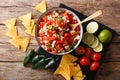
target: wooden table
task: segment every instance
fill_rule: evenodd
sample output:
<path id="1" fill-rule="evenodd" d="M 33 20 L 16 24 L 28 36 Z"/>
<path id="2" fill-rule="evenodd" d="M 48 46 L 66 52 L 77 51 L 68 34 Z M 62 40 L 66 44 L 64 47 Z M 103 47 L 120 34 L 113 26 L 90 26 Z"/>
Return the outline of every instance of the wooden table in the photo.
<path id="1" fill-rule="evenodd" d="M 19 50 L 17 49 L 8 42 L 9 38 L 8 37 L 4 35 L 6 33 L 7 29 L 2 23 L 2 21 L 15 17 L 17 18 L 17 24 L 16 24 L 20 34 L 23 36 L 27 36 L 24 32 L 24 28 L 21 23 L 17 17 L 21 15 L 23 15 L 31 11 L 34 17 L 34 18 L 38 19 L 38 15 L 39 16 L 42 14 L 34 10 L 34 6 L 38 4 L 41 0 L 0 0 L 0 43 L 0 80 L 64 80 L 64 78 L 60 76 L 57 76 L 53 75 L 53 73 L 54 71 L 50 69 L 48 70 L 40 69 L 36 70 L 32 70 L 29 66 L 28 68 L 23 67 L 23 66 L 22 62 L 25 55 L 25 53 L 21 50 Z M 103 24 L 104 24 L 117 32 L 117 34 L 114 38 L 104 58 L 103 57 L 103 62 L 99 69 L 97 74 L 95 80 L 120 80 L 120 0 L 77 0 L 46 0 L 48 9 L 54 7 L 58 7 L 60 3 L 63 3 L 82 13 L 86 15 L 89 15 L 99 9 L 103 10 L 103 14 L 101 17 L 94 19 L 96 20 Z M 37 46 L 37 44 L 34 38 L 33 38 L 30 43 L 30 44 L 29 48 L 33 48 Z"/>

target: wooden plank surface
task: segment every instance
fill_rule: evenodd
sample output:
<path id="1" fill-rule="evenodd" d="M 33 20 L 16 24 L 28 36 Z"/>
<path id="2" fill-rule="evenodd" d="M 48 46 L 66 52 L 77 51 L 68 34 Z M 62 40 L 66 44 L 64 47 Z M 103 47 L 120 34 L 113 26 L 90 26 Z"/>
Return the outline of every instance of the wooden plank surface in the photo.
<path id="1" fill-rule="evenodd" d="M 0 0 L 0 43 L 0 80 L 64 80 L 64 78 L 60 76 L 57 76 L 53 75 L 53 73 L 54 71 L 50 69 L 48 70 L 39 69 L 37 70 L 32 70 L 30 67 L 26 68 L 23 67 L 22 62 L 25 55 L 25 52 L 22 51 L 17 49 L 8 42 L 9 38 L 4 35 L 6 33 L 7 29 L 2 23 L 2 21 L 15 17 L 17 18 L 17 24 L 16 24 L 19 31 L 19 34 L 26 37 L 28 35 L 24 33 L 24 28 L 21 23 L 17 17 L 21 15 L 23 15 L 31 11 L 34 19 L 35 17 L 36 21 L 41 14 L 42 13 L 40 13 L 35 10 L 34 11 L 34 6 L 38 4 L 38 3 L 43 0 Z M 75 0 L 77 1 L 69 0 L 46 0 L 48 9 L 52 8 L 53 7 L 58 7 L 60 3 L 63 3 L 82 13 L 86 15 L 89 15 L 96 11 L 96 10 L 101 9 L 103 10 L 103 15 L 98 18 L 94 19 L 103 24 L 104 24 L 117 32 L 117 34 L 114 38 L 104 58 L 103 57 L 103 62 L 96 76 L 96 79 L 94 80 L 119 80 L 120 72 L 120 29 L 120 0 L 110 0 L 112 1 L 106 0 Z M 37 45 L 37 43 L 33 37 L 30 43 L 29 48 L 35 48 Z"/>

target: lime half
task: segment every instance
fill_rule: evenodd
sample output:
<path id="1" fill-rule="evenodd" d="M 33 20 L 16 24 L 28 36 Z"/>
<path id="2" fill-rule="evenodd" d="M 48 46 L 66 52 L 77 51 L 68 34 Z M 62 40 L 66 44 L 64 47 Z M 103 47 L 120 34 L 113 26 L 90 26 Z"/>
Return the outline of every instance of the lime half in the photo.
<path id="1" fill-rule="evenodd" d="M 99 42 L 98 46 L 92 49 L 96 52 L 101 52 L 103 50 L 103 46 L 101 42 Z"/>
<path id="2" fill-rule="evenodd" d="M 89 44 L 88 46 L 92 48 L 94 48 L 98 46 L 99 42 L 98 38 L 96 36 L 94 37 L 95 39 L 93 43 L 94 44 Z"/>
<path id="3" fill-rule="evenodd" d="M 93 44 L 95 39 L 94 37 L 95 37 L 93 34 L 86 32 L 83 34 L 83 43 L 84 43 L 88 45 L 89 44 Z"/>
<path id="4" fill-rule="evenodd" d="M 97 31 L 99 27 L 98 23 L 94 21 L 90 22 L 87 26 L 86 29 L 88 33 L 93 33 L 97 32 Z"/>

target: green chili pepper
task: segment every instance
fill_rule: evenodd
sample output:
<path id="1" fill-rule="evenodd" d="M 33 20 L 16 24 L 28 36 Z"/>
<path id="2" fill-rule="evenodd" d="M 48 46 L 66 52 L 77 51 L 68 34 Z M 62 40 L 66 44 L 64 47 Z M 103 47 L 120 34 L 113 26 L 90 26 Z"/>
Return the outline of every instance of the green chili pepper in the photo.
<path id="1" fill-rule="evenodd" d="M 32 66 L 32 69 L 35 69 L 39 67 L 44 64 L 45 64 L 45 57 L 44 57 L 37 62 L 37 63 Z"/>
<path id="2" fill-rule="evenodd" d="M 55 62 L 54 58 L 50 57 L 48 58 L 45 59 L 45 60 L 47 63 L 44 68 L 46 69 L 52 66 Z"/>
<path id="3" fill-rule="evenodd" d="M 44 55 L 37 55 L 32 59 L 31 63 L 35 64 L 37 62 L 41 59 L 45 57 Z"/>
<path id="4" fill-rule="evenodd" d="M 28 51 L 24 59 L 23 64 L 25 67 L 27 65 L 30 60 L 33 56 L 35 52 L 32 48 L 31 50 Z"/>

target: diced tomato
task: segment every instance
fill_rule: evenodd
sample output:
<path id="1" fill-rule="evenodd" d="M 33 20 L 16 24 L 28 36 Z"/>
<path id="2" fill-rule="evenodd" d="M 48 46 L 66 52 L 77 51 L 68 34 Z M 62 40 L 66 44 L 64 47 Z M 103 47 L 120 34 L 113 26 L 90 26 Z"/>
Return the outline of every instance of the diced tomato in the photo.
<path id="1" fill-rule="evenodd" d="M 52 30 L 52 34 L 56 34 L 56 30 Z"/>
<path id="2" fill-rule="evenodd" d="M 73 24 L 77 23 L 77 20 L 72 20 L 71 24 L 72 23 Z"/>
<path id="3" fill-rule="evenodd" d="M 40 40 L 39 41 L 39 42 L 42 46 L 44 43 L 44 41 Z"/>
<path id="4" fill-rule="evenodd" d="M 56 18 L 55 21 L 57 26 L 58 25 L 60 27 L 62 27 L 62 25 L 59 19 Z"/>
<path id="5" fill-rule="evenodd" d="M 64 37 L 70 37 L 70 34 L 68 33 L 64 33 Z"/>
<path id="6" fill-rule="evenodd" d="M 67 12 L 65 12 L 64 15 L 65 16 L 67 20 L 71 20 L 72 18 L 72 16 Z"/>
<path id="7" fill-rule="evenodd" d="M 57 38 L 58 37 L 52 36 L 50 40 L 56 40 Z"/>
<path id="8" fill-rule="evenodd" d="M 48 20 L 47 16 L 44 16 L 43 18 L 44 22 L 47 22 Z"/>
<path id="9" fill-rule="evenodd" d="M 40 29 L 44 26 L 45 22 L 40 22 L 39 26 L 39 30 Z"/>
<path id="10" fill-rule="evenodd" d="M 45 50 L 50 51 L 51 49 L 47 46 L 46 45 Z"/>
<path id="11" fill-rule="evenodd" d="M 76 32 L 71 32 L 71 36 L 75 36 L 76 34 Z"/>
<path id="12" fill-rule="evenodd" d="M 57 50 L 53 49 L 52 48 L 52 53 L 55 54 L 57 54 Z"/>
<path id="13" fill-rule="evenodd" d="M 63 51 L 63 48 L 61 44 L 58 44 L 57 47 L 57 49 L 61 51 L 62 49 Z"/>
<path id="14" fill-rule="evenodd" d="M 52 22 L 54 21 L 50 20 L 48 22 L 47 20 L 47 25 L 50 25 L 54 23 Z"/>
<path id="15" fill-rule="evenodd" d="M 57 40 L 56 43 L 56 45 L 60 44 L 64 41 L 60 40 Z"/>
<path id="16" fill-rule="evenodd" d="M 51 37 L 54 35 L 49 33 L 48 36 Z"/>

